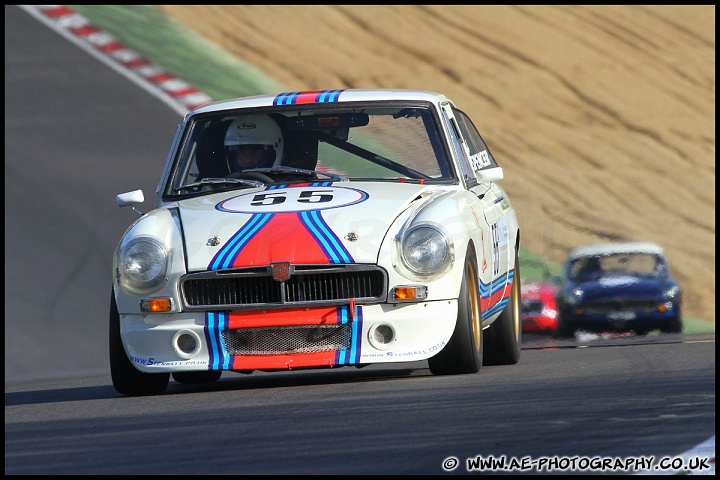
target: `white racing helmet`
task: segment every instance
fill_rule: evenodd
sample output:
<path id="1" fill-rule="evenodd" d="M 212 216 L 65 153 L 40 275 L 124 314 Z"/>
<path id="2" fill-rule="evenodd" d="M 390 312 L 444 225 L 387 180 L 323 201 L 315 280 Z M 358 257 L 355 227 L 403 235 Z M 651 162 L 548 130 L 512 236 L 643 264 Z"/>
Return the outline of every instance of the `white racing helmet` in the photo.
<path id="1" fill-rule="evenodd" d="M 225 135 L 224 144 L 228 166 L 231 172 L 238 171 L 239 167 L 236 161 L 236 153 L 241 146 L 252 145 L 261 145 L 264 150 L 263 156 L 258 165 L 267 167 L 280 164 L 283 154 L 283 140 L 280 128 L 273 119 L 265 115 L 248 115 L 232 121 Z"/>

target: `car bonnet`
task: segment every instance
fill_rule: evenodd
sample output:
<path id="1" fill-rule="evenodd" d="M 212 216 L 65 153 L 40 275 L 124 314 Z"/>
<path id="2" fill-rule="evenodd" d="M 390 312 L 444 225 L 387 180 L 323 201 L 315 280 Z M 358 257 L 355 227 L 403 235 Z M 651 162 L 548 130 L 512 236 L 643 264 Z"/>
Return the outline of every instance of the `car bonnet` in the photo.
<path id="1" fill-rule="evenodd" d="M 188 272 L 266 265 L 283 262 L 304 264 L 376 263 L 381 245 L 394 220 L 416 199 L 439 187 L 410 184 L 344 182 L 340 183 L 320 182 L 284 187 L 272 186 L 260 189 L 234 191 L 183 200 L 178 205 L 183 232 Z"/>

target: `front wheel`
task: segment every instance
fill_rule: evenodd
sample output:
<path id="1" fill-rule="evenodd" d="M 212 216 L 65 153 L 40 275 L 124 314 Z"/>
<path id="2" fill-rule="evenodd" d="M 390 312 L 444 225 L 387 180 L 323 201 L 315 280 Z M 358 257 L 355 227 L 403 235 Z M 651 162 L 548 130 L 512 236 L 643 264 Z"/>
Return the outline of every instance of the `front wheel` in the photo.
<path id="1" fill-rule="evenodd" d="M 558 319 L 558 325 L 556 335 L 559 338 L 574 338 L 575 336 L 576 329 L 571 318 L 570 314 L 566 314 L 561 312 Z"/>
<path id="2" fill-rule="evenodd" d="M 666 333 L 681 333 L 683 328 L 683 324 L 681 316 L 677 316 L 665 326 L 661 327 L 661 332 Z"/>
<path id="3" fill-rule="evenodd" d="M 520 293 L 521 289 L 519 257 L 516 250 L 512 280 L 511 293 L 507 304 L 500 315 L 495 321 L 484 333 L 484 352 L 483 365 L 507 365 L 519 363 L 521 354 L 521 340 L 522 336 L 521 319 L 521 302 Z"/>
<path id="4" fill-rule="evenodd" d="M 436 355 L 428 359 L 428 364 L 432 374 L 437 375 L 476 373 L 480 370 L 483 360 L 483 342 L 482 319 L 479 298 L 479 286 L 474 251 L 469 246 L 462 282 L 458 299 L 458 311 L 454 333 L 446 346 Z"/>
<path id="5" fill-rule="evenodd" d="M 111 375 L 114 388 L 120 393 L 131 396 L 161 395 L 166 389 L 169 382 L 170 373 L 144 373 L 136 369 L 130 361 L 125 351 L 120 334 L 120 323 L 116 300 L 114 295 L 111 291 L 111 301 L 109 319 L 109 348 Z"/>

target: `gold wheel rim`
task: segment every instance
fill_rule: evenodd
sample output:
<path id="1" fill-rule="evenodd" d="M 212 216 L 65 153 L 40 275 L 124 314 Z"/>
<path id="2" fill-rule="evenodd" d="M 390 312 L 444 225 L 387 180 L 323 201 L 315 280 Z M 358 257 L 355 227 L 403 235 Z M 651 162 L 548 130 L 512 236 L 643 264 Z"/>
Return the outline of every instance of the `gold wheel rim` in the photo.
<path id="1" fill-rule="evenodd" d="M 475 348 L 478 349 L 481 341 L 482 323 L 478 293 L 478 287 L 477 278 L 475 274 L 475 269 L 470 265 L 468 269 L 468 289 L 470 313 L 470 317 L 472 332 Z"/>

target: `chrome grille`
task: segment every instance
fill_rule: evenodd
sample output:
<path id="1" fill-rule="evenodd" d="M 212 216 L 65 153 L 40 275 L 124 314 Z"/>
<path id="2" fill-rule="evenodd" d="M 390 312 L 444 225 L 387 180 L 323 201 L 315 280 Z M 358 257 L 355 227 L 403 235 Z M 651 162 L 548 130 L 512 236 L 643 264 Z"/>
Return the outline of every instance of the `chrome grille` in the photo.
<path id="1" fill-rule="evenodd" d="M 260 308 L 286 307 L 296 305 L 333 305 L 349 303 L 351 299 L 364 304 L 384 302 L 387 294 L 387 273 L 375 265 L 297 265 L 289 267 L 289 278 L 284 282 L 273 280 L 271 267 L 256 267 L 188 274 L 180 279 L 180 290 L 185 310 L 231 309 L 236 310 Z"/>
<path id="2" fill-rule="evenodd" d="M 350 344 L 352 329 L 351 325 L 326 325 L 298 326 L 263 328 L 251 328 L 231 330 L 226 330 L 221 333 L 226 351 L 231 355 L 259 355 L 304 353 L 313 352 L 346 350 L 350 349 Z"/>
<path id="3" fill-rule="evenodd" d="M 652 311 L 658 306 L 658 300 L 654 298 L 627 299 L 629 298 L 617 299 L 606 299 L 591 301 L 587 302 L 584 306 L 585 313 L 594 313 L 598 314 L 615 312 L 620 311 L 625 311 L 648 312 Z"/>

